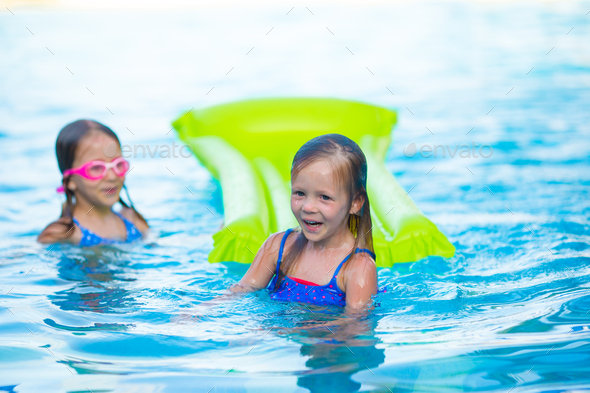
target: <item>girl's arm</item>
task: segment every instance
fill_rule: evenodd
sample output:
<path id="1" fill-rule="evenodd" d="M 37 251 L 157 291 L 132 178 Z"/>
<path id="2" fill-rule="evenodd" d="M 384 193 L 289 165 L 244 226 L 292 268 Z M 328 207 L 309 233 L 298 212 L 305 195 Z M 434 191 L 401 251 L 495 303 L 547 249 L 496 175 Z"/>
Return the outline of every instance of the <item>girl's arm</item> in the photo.
<path id="1" fill-rule="evenodd" d="M 277 233 L 270 236 L 261 247 L 257 253 L 250 267 L 239 283 L 231 287 L 229 291 L 236 293 L 241 293 L 257 291 L 266 287 L 273 277 L 276 271 L 277 261 L 281 240 L 285 232 Z"/>
<path id="2" fill-rule="evenodd" d="M 374 261 L 371 257 L 364 253 L 355 254 L 352 265 L 346 271 L 346 281 L 345 285 L 346 291 L 346 309 L 347 313 L 355 314 L 363 311 L 370 305 L 373 295 L 377 294 L 377 286 L 378 288 L 376 266 Z"/>
<path id="3" fill-rule="evenodd" d="M 171 319 L 171 321 L 177 323 L 185 323 L 192 320 L 195 321 L 199 319 L 198 315 L 208 309 L 233 298 L 238 294 L 252 292 L 265 288 L 273 277 L 276 270 L 276 265 L 280 243 L 283 233 L 277 233 L 270 236 L 261 247 L 257 253 L 253 262 L 241 281 L 229 288 L 229 292 L 214 298 L 214 299 L 203 302 L 189 310 L 186 310 L 181 314 Z"/>
<path id="4" fill-rule="evenodd" d="M 42 244 L 63 243 L 79 244 L 82 236 L 80 229 L 73 224 L 69 224 L 67 218 L 62 217 L 50 224 L 38 235 L 37 241 Z"/>

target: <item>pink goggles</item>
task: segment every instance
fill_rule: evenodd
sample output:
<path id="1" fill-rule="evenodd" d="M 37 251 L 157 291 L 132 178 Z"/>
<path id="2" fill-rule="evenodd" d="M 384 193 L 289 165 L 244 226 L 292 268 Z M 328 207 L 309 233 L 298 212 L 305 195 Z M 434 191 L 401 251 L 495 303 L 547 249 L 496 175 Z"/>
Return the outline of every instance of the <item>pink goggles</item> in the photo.
<path id="1" fill-rule="evenodd" d="M 109 163 L 98 160 L 88 162 L 77 168 L 69 169 L 63 172 L 63 177 L 69 176 L 75 174 L 79 175 L 87 179 L 94 180 L 98 180 L 104 177 L 110 169 L 113 169 L 114 173 L 119 176 L 125 176 L 129 168 L 129 162 L 122 157 L 116 159 Z M 63 185 L 56 189 L 58 193 L 64 192 L 64 188 Z"/>

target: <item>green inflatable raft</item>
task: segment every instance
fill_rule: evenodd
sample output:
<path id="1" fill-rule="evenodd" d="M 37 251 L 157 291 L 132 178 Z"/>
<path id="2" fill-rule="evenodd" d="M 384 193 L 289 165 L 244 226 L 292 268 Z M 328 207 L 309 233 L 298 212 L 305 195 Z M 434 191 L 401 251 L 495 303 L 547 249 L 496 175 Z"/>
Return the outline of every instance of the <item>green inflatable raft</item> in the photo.
<path id="1" fill-rule="evenodd" d="M 368 178 L 367 185 L 374 227 L 372 232 L 378 267 L 389 267 L 398 262 L 411 262 L 434 255 L 448 258 L 454 256 L 455 248 L 431 221 L 423 215 L 385 166 L 384 159 L 391 142 L 391 131 L 396 122 L 396 113 L 380 107 L 338 99 L 310 98 L 281 98 L 277 99 L 256 99 L 230 103 L 188 112 L 172 123 L 181 140 L 188 144 L 197 158 L 221 184 L 225 219 L 223 228 L 213 236 L 215 246 L 209 255 L 209 262 L 230 262 L 251 263 L 258 249 L 270 234 L 298 225 L 290 209 L 290 172 L 293 156 L 307 140 L 322 134 L 337 133 L 345 135 L 359 144 L 366 156 L 368 163 Z"/>

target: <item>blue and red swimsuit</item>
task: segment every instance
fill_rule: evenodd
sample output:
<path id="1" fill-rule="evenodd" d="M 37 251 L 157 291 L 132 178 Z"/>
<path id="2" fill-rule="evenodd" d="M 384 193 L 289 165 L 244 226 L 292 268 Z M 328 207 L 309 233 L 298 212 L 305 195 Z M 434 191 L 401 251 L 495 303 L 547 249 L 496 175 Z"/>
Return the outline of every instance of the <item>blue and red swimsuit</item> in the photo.
<path id="1" fill-rule="evenodd" d="M 270 297 L 274 300 L 303 302 L 318 305 L 333 305 L 343 307 L 346 305 L 346 294 L 337 286 L 337 276 L 344 263 L 349 259 L 352 254 L 349 254 L 337 267 L 331 280 L 325 285 L 319 285 L 302 279 L 285 276 L 281 282 L 277 284 L 283 254 L 284 246 L 289 235 L 293 230 L 289 228 L 285 233 L 281 241 L 275 275 L 269 285 Z M 354 253 L 365 252 L 375 259 L 375 254 L 366 249 L 357 248 Z"/>

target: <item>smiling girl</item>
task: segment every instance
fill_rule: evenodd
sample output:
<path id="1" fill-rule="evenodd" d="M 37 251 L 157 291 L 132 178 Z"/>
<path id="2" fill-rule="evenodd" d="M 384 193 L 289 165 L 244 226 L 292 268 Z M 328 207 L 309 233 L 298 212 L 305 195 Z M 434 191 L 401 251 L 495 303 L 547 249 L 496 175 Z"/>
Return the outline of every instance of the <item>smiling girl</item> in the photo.
<path id="1" fill-rule="evenodd" d="M 38 242 L 45 243 L 65 242 L 83 246 L 129 242 L 140 238 L 149 229 L 147 221 L 135 210 L 127 192 L 131 207 L 120 198 L 120 191 L 124 187 L 125 176 L 129 169 L 129 163 L 122 157 L 119 139 L 111 129 L 97 122 L 90 120 L 79 120 L 65 126 L 59 133 L 56 143 L 56 154 L 60 170 L 63 174 L 62 185 L 57 192 L 65 192 L 66 200 L 62 207 L 61 217 L 46 227 L 38 237 Z M 120 213 L 112 210 L 113 205 L 118 201 L 124 206 Z"/>
<path id="2" fill-rule="evenodd" d="M 271 235 L 259 250 L 251 266 L 240 282 L 231 288 L 231 292 L 252 292 L 268 286 L 272 300 L 294 301 L 322 305 L 334 305 L 356 310 L 366 308 L 377 291 L 377 274 L 371 234 L 372 227 L 369 201 L 366 189 L 367 165 L 364 154 L 356 143 L 343 135 L 329 134 L 314 138 L 302 146 L 294 157 L 291 172 L 291 209 L 300 227 Z"/>

